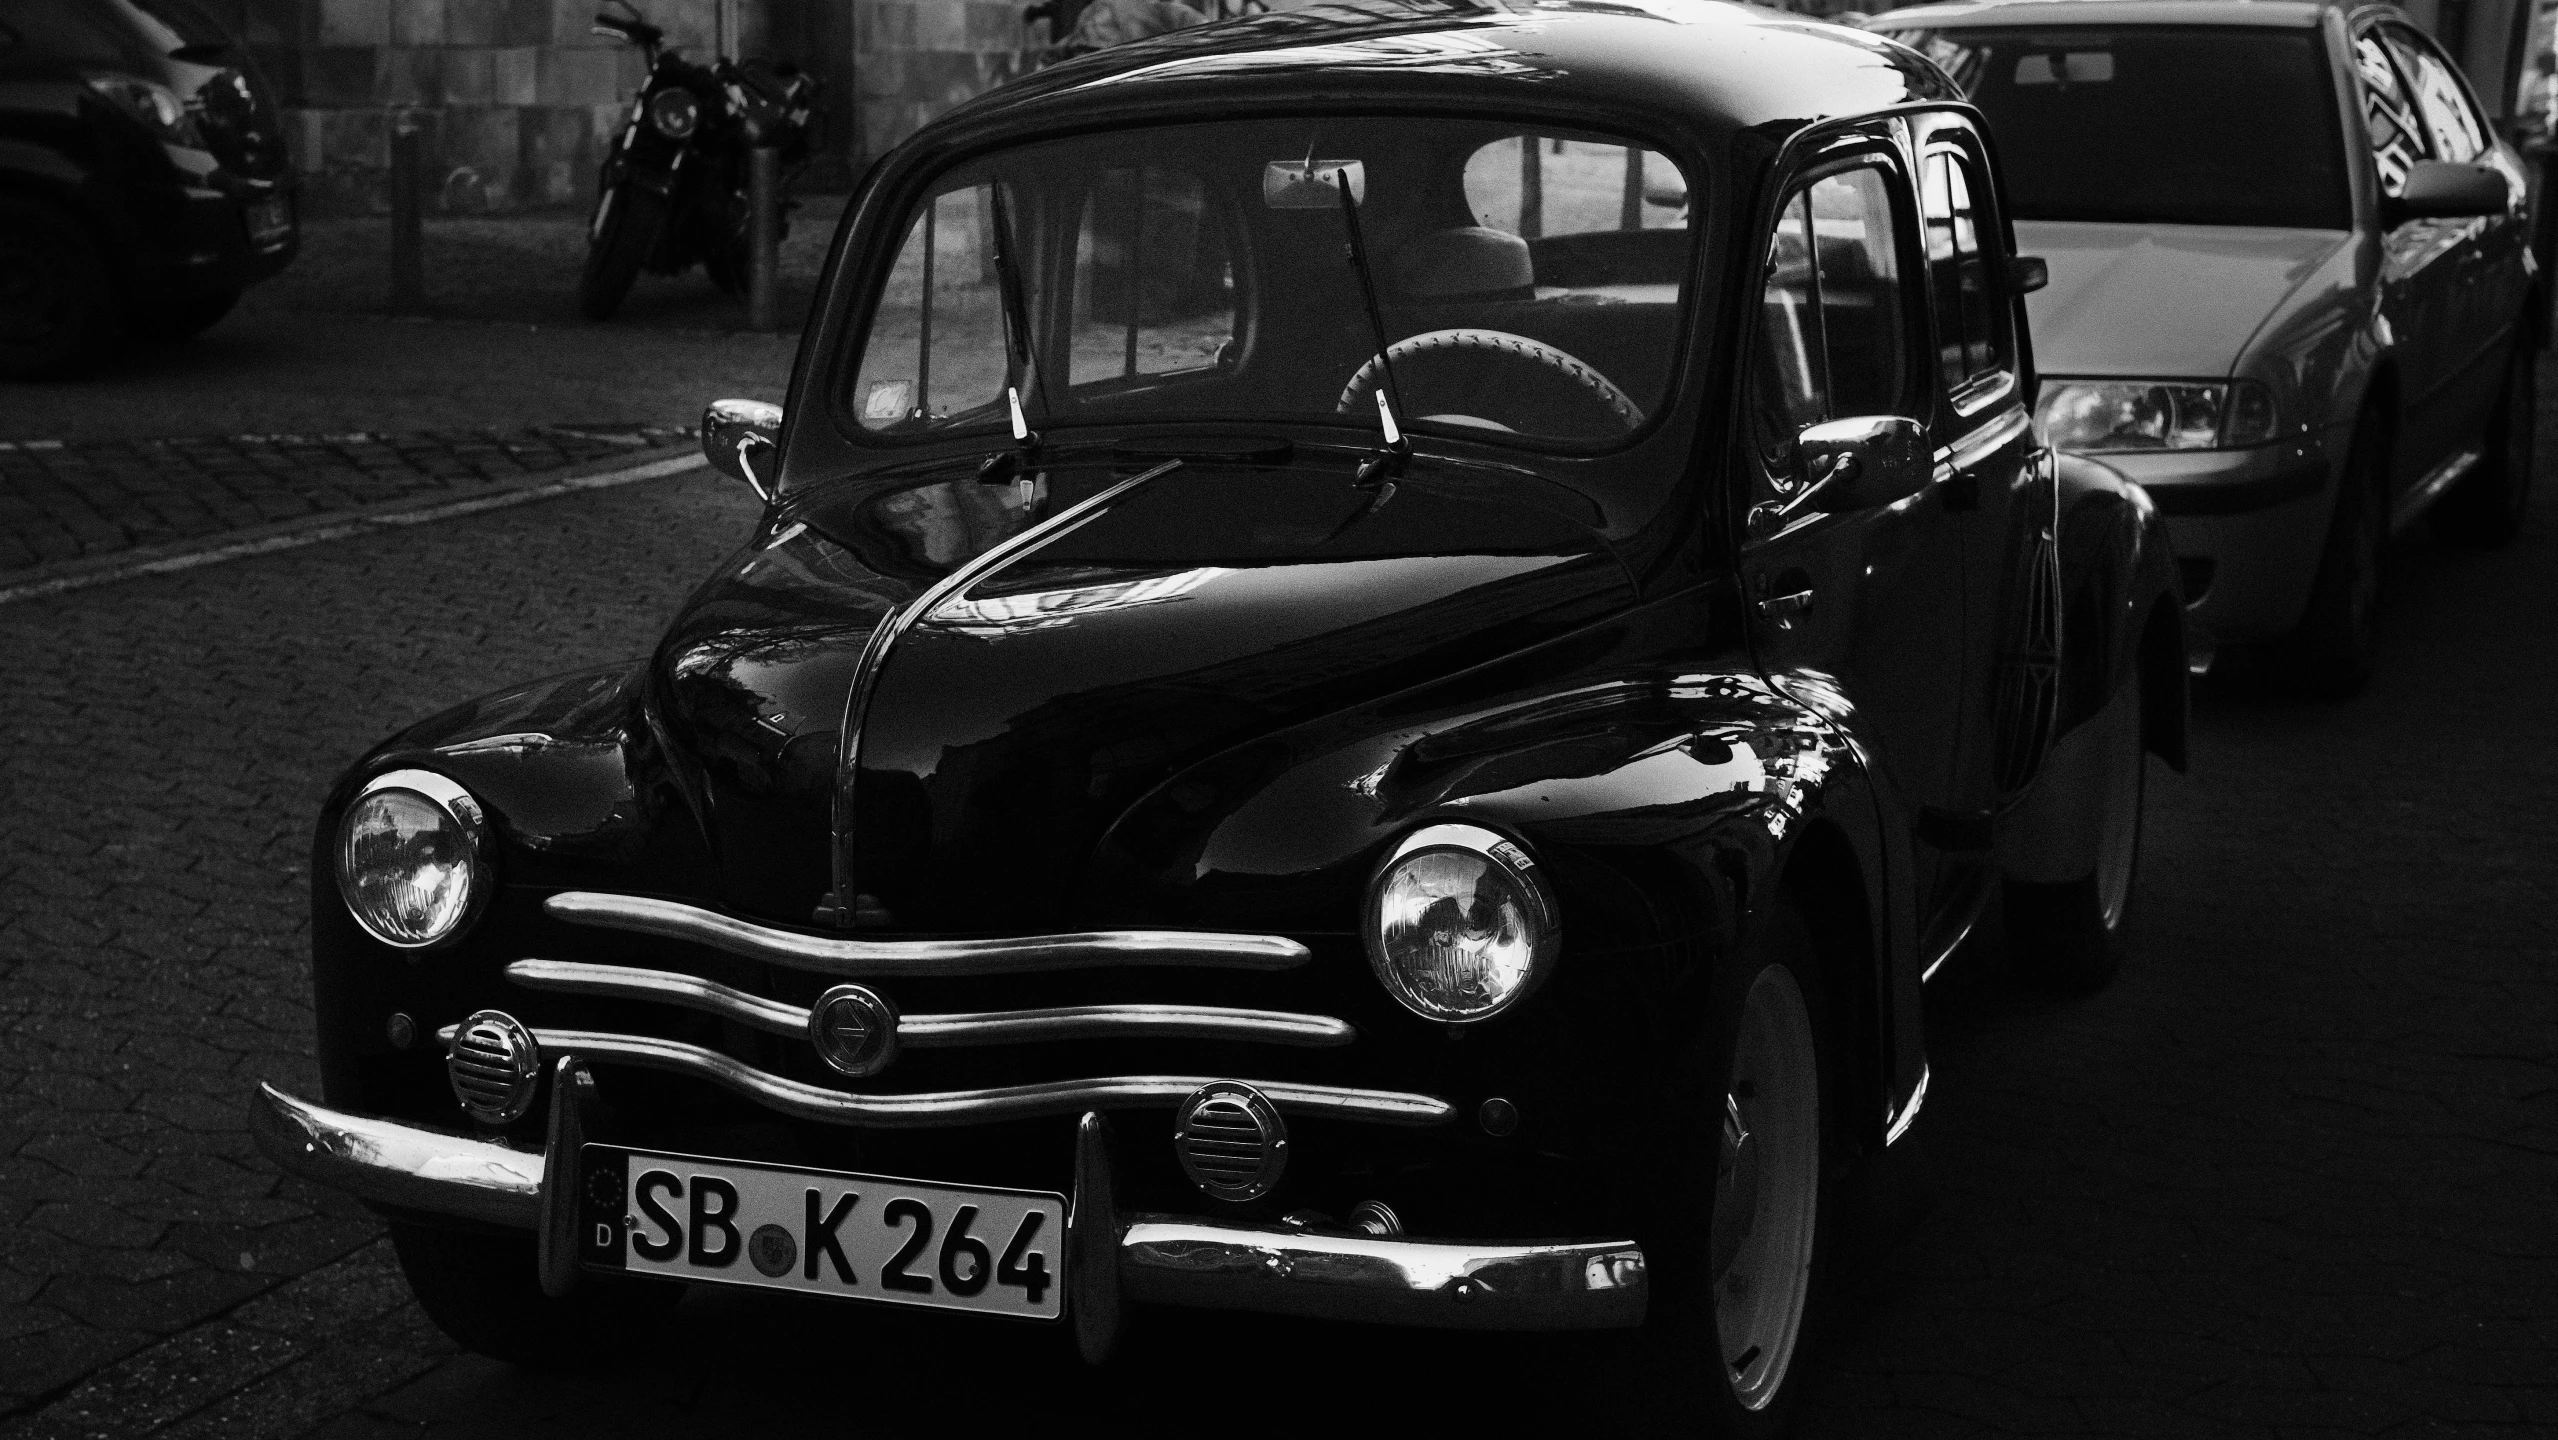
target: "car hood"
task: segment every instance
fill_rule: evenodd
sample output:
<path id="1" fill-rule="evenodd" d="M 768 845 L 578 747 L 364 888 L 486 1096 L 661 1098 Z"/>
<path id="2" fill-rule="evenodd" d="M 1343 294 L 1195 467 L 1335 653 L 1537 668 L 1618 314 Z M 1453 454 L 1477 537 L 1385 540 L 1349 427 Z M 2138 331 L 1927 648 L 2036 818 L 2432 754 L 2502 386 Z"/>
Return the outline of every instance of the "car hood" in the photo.
<path id="1" fill-rule="evenodd" d="M 2040 256 L 2049 264 L 2050 284 L 2027 298 L 2038 370 L 2052 376 L 2215 377 L 2229 374 L 2250 338 L 2291 293 L 2351 236 L 2346 231 L 2020 220 L 2015 224 L 2019 253 Z"/>
<path id="2" fill-rule="evenodd" d="M 652 728 L 689 781 L 719 856 L 723 899 L 735 910 L 803 924 L 829 890 L 837 817 L 848 816 L 858 909 L 883 929 L 945 933 L 1054 929 L 1107 923 L 1107 899 L 1079 883 L 1095 844 L 1117 816 L 1200 760 L 1290 725 L 1483 662 L 1623 608 L 1634 590 L 1577 497 L 1520 474 L 1419 466 L 1388 494 L 1358 489 L 1341 465 L 1190 467 L 1119 496 L 1085 524 L 1029 549 L 938 606 L 895 641 L 872 681 L 847 804 L 838 806 L 840 737 L 847 698 L 873 630 L 955 567 L 1023 529 L 1013 489 L 945 475 L 817 497 L 697 593 L 656 654 L 648 696 Z M 1048 515 L 1110 483 L 1099 472 L 1052 472 Z"/>

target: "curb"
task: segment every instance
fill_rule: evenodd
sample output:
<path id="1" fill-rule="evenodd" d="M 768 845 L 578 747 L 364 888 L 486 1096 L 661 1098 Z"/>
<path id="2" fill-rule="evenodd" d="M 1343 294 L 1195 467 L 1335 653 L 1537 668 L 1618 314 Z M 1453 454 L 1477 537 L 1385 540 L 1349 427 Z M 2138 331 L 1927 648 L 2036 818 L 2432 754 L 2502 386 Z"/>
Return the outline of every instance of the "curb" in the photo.
<path id="1" fill-rule="evenodd" d="M 463 499 L 409 498 L 360 509 L 312 515 L 193 540 L 38 566 L 0 585 L 0 605 L 46 597 L 142 577 L 172 573 L 407 526 L 420 525 L 678 474 L 707 467 L 697 450 L 686 451 L 633 465 L 616 456 L 601 469 L 572 470 L 548 479 L 533 478 Z"/>

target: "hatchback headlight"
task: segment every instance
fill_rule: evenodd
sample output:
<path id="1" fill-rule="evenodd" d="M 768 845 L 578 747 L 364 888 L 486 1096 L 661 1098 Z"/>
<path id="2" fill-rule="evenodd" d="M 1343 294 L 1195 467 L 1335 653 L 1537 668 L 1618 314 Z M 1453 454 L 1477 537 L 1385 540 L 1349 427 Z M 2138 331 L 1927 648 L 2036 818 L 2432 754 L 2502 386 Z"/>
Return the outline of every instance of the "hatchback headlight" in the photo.
<path id="1" fill-rule="evenodd" d="M 1477 1022 L 1506 1010 L 1529 994 L 1550 971 L 1559 942 L 1558 916 L 1542 872 L 1521 848 L 1494 832 L 1472 825 L 1435 825 L 1413 832 L 1394 848 L 1370 885 L 1364 934 L 1369 957 L 1378 978 L 1402 1005 L 1425 1018 L 1453 1023 Z"/>
<path id="2" fill-rule="evenodd" d="M 426 949 L 457 937 L 484 903 L 491 889 L 485 812 L 468 792 L 446 777 L 422 770 L 399 770 L 373 778 L 348 808 L 339 825 L 337 855 L 339 890 L 353 917 L 374 938 L 401 949 Z"/>
<path id="3" fill-rule="evenodd" d="M 199 107 L 188 104 L 171 88 L 136 77 L 118 74 L 94 74 L 86 77 L 89 87 L 147 127 L 162 143 L 188 149 L 205 150 L 207 142 L 200 123 Z"/>
<path id="4" fill-rule="evenodd" d="M 670 89 L 659 92 L 649 103 L 649 113 L 652 124 L 664 137 L 680 141 L 690 136 L 697 127 L 700 119 L 700 108 L 698 98 L 688 90 Z"/>
<path id="5" fill-rule="evenodd" d="M 2046 380 L 2037 411 L 2049 444 L 2073 452 L 2227 449 L 2263 443 L 2276 437 L 2274 408 L 2266 388 L 2255 381 L 2205 382 Z"/>

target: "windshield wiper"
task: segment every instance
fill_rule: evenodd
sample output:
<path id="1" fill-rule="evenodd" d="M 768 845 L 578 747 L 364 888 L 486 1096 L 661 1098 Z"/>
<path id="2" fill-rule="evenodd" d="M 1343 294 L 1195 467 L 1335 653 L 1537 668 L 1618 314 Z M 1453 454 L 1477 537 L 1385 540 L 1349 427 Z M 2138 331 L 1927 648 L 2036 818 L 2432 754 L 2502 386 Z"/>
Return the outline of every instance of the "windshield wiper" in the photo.
<path id="1" fill-rule="evenodd" d="M 979 467 L 979 480 L 990 484 L 1020 479 L 1026 503 L 1033 480 L 1028 472 L 1035 463 L 1041 436 L 1027 422 L 1020 393 L 1029 371 L 1028 339 L 1029 331 L 1020 274 L 1012 251 L 1010 219 L 1000 180 L 987 183 L 993 210 L 992 256 L 997 273 L 1004 323 L 1007 373 L 1005 391 L 1014 448 L 987 458 Z"/>
<path id="2" fill-rule="evenodd" d="M 1384 383 L 1374 392 L 1385 446 L 1381 452 L 1360 463 L 1353 483 L 1368 487 L 1388 482 L 1409 457 L 1411 447 L 1396 418 L 1402 403 L 1389 353 L 1390 347 L 1367 258 L 1362 229 L 1350 183 L 1347 164 L 1333 172 L 1348 235 L 1349 260 L 1359 284 Z"/>

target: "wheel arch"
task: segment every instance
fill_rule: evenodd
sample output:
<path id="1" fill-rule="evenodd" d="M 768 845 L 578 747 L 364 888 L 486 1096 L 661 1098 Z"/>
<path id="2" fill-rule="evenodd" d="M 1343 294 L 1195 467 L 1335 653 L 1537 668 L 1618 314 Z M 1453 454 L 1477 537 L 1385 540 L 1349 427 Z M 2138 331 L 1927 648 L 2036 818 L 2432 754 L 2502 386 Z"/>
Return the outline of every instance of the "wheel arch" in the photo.
<path id="1" fill-rule="evenodd" d="M 1886 1021 L 1891 998 L 1886 968 L 1880 963 L 1874 905 L 1865 868 L 1845 830 L 1825 816 L 1803 829 L 1787 856 L 1778 889 L 1797 905 L 1811 932 L 1832 1011 L 1833 1038 L 1844 1040 L 1839 1072 L 1845 1081 L 1839 1107 L 1832 1112 L 1859 1151 L 1869 1153 L 1883 1147 L 1897 1099 L 1891 1065 L 1892 1041 Z"/>

